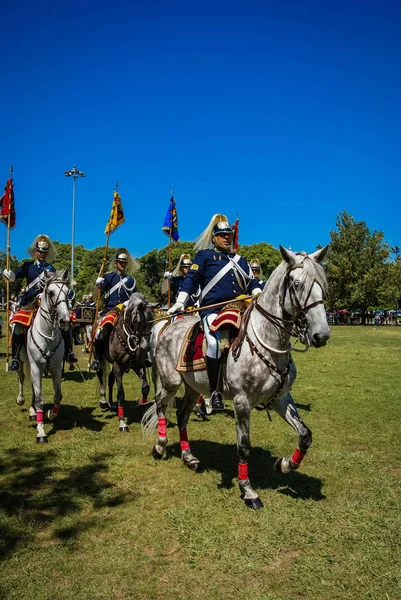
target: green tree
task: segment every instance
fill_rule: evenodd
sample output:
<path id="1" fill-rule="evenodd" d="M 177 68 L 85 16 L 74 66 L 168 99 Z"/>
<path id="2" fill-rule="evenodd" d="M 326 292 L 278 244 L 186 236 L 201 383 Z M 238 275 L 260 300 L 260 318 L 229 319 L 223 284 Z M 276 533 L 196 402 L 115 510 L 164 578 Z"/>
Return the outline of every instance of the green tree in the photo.
<path id="1" fill-rule="evenodd" d="M 343 211 L 336 217 L 336 225 L 337 229 L 330 232 L 331 242 L 326 264 L 329 287 L 328 304 L 330 308 L 337 308 L 362 309 L 362 322 L 365 322 L 365 312 L 368 307 L 377 306 L 383 284 L 387 277 L 390 250 L 389 246 L 384 240 L 384 233 L 377 231 L 370 231 L 365 221 L 356 221 L 347 211 Z"/>
<path id="2" fill-rule="evenodd" d="M 262 243 L 250 245 L 240 245 L 238 252 L 242 256 L 250 263 L 250 260 L 255 258 L 259 259 L 262 273 L 264 278 L 267 279 L 275 268 L 279 265 L 282 259 L 279 251 L 269 244 L 263 241 Z"/>

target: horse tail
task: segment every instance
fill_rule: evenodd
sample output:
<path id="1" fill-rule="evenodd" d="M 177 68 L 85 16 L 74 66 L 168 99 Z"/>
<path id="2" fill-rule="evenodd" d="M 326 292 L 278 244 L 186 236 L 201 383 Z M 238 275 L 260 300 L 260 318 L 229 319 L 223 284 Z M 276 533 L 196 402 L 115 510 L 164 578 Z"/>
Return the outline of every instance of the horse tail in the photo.
<path id="1" fill-rule="evenodd" d="M 153 402 L 149 408 L 147 409 L 142 418 L 141 423 L 142 433 L 144 438 L 148 438 L 152 436 L 154 431 L 157 429 L 158 425 L 157 402 Z"/>

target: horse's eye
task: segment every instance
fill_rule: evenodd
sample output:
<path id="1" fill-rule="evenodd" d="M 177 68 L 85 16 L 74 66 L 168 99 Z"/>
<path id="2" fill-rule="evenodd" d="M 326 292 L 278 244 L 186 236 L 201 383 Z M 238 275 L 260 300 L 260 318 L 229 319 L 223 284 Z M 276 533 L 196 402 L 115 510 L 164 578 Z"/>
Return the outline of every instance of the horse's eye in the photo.
<path id="1" fill-rule="evenodd" d="M 53 298 L 55 294 L 54 291 L 49 291 L 49 294 L 50 298 Z"/>
<path id="2" fill-rule="evenodd" d="M 299 280 L 294 280 L 294 284 L 295 288 L 298 288 L 300 283 Z"/>

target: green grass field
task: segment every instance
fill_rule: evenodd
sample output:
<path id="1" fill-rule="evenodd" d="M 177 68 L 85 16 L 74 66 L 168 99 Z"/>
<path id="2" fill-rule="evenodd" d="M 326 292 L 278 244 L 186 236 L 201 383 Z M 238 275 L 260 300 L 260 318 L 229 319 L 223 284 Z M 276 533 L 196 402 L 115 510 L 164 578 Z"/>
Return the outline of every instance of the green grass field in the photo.
<path id="1" fill-rule="evenodd" d="M 93 375 L 85 384 L 77 373 L 67 373 L 63 386 L 64 401 L 56 425 L 46 425 L 49 444 L 36 446 L 36 429 L 28 420 L 26 406 L 21 409 L 15 402 L 17 394 L 16 375 L 4 372 L 4 360 L 0 360 L 2 431 L 0 437 L 0 593 L 1 599 L 133 599 L 137 600 L 248 599 L 256 600 L 363 599 L 401 599 L 400 567 L 401 429 L 401 327 L 334 327 L 327 348 L 294 355 L 299 371 L 293 394 L 303 419 L 313 432 L 313 444 L 300 470 L 287 476 L 273 472 L 274 457 L 288 455 L 296 446 L 295 432 L 275 414 L 270 424 L 265 413 L 254 411 L 251 422 L 252 450 L 249 475 L 266 508 L 259 511 L 248 510 L 240 498 L 236 478 L 235 428 L 230 401 L 225 414 L 212 415 L 206 424 L 192 417 L 187 428 L 194 454 L 200 458 L 205 469 L 197 475 L 181 464 L 174 412 L 168 433 L 170 442 L 166 460 L 156 463 L 149 453 L 154 440 L 143 440 L 140 429 L 139 386 L 131 372 L 126 378 L 128 434 L 119 434 L 117 418 L 98 409 L 97 387 Z M 49 405 L 52 397 L 50 380 L 44 380 L 45 396 Z M 80 354 L 81 367 L 86 369 L 87 355 Z"/>

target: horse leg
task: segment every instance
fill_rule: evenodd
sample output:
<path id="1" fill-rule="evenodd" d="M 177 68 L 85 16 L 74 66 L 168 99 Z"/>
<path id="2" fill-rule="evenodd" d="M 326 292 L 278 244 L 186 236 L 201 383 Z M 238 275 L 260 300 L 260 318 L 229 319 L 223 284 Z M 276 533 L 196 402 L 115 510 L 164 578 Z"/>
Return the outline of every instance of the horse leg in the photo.
<path id="1" fill-rule="evenodd" d="M 158 419 L 158 439 L 152 450 L 152 454 L 155 459 L 161 459 L 163 455 L 168 442 L 167 433 L 166 409 L 170 401 L 174 396 L 179 386 L 179 384 L 170 391 L 166 390 L 162 387 L 156 395 L 156 411 Z M 151 411 L 155 408 L 151 405 L 147 412 Z"/>
<path id="2" fill-rule="evenodd" d="M 33 422 L 36 422 L 36 418 L 35 397 L 35 393 L 33 385 L 31 385 L 31 404 L 29 408 L 29 420 Z"/>
<path id="3" fill-rule="evenodd" d="M 254 509 L 258 509 L 264 506 L 258 495 L 253 489 L 250 482 L 248 474 L 248 462 L 251 448 L 250 441 L 250 408 L 248 400 L 244 394 L 239 394 L 234 397 L 234 403 L 236 424 L 237 438 L 238 470 L 238 477 L 240 492 L 247 507 Z"/>
<path id="4" fill-rule="evenodd" d="M 124 416 L 124 405 L 125 395 L 123 386 L 122 379 L 124 373 L 124 369 L 120 367 L 118 363 L 114 362 L 111 374 L 110 372 L 110 377 L 113 373 L 113 381 L 116 380 L 117 386 L 117 396 L 118 408 L 117 408 L 119 423 L 119 432 L 129 432 L 129 428 L 125 421 Z"/>
<path id="5" fill-rule="evenodd" d="M 59 411 L 59 407 L 61 403 L 62 399 L 61 384 L 61 368 L 56 368 L 52 370 L 52 376 L 54 392 L 54 403 L 52 409 L 48 410 L 46 414 L 47 418 L 51 421 L 55 420 L 58 415 Z"/>
<path id="6" fill-rule="evenodd" d="M 107 410 L 109 407 L 106 396 L 106 392 L 105 385 L 103 379 L 104 374 L 103 365 L 102 361 L 100 361 L 100 369 L 96 372 L 99 382 L 100 394 L 100 398 L 99 405 L 102 410 Z"/>
<path id="7" fill-rule="evenodd" d="M 300 416 L 294 403 L 292 396 L 290 392 L 273 403 L 272 408 L 288 423 L 294 428 L 298 435 L 298 445 L 293 455 L 277 459 L 274 466 L 275 470 L 284 473 L 288 473 L 298 469 L 308 449 L 312 442 L 312 434 L 309 428 L 305 425 Z"/>
<path id="8" fill-rule="evenodd" d="M 17 397 L 16 402 L 18 406 L 23 406 L 25 402 L 24 392 L 25 370 L 25 363 L 22 361 L 20 361 L 20 368 L 17 373 L 18 377 L 19 392 Z"/>
<path id="9" fill-rule="evenodd" d="M 117 405 L 114 403 L 113 398 L 113 390 L 114 382 L 116 381 L 116 377 L 114 372 L 112 368 L 109 374 L 108 381 L 108 387 L 109 395 L 108 406 L 111 411 L 116 412 L 117 412 Z"/>
<path id="10" fill-rule="evenodd" d="M 43 374 L 40 369 L 36 364 L 32 364 L 31 369 L 31 373 L 32 385 L 34 394 L 35 402 L 36 417 L 37 427 L 37 435 L 36 439 L 37 443 L 47 443 L 47 436 L 44 430 L 43 415 L 44 403 L 44 399 L 42 389 L 42 383 L 41 379 Z"/>
<path id="11" fill-rule="evenodd" d="M 144 367 L 137 372 L 139 378 L 141 382 L 141 385 L 142 397 L 139 401 L 139 405 L 144 405 L 148 404 L 148 397 L 150 389 L 150 387 L 147 381 L 146 368 Z"/>
<path id="12" fill-rule="evenodd" d="M 187 434 L 187 424 L 191 413 L 198 401 L 199 393 L 186 386 L 186 389 L 184 397 L 180 407 L 176 410 L 177 418 L 177 422 L 179 430 L 180 440 L 181 456 L 184 464 L 194 471 L 199 470 L 200 461 L 191 452 Z"/>

